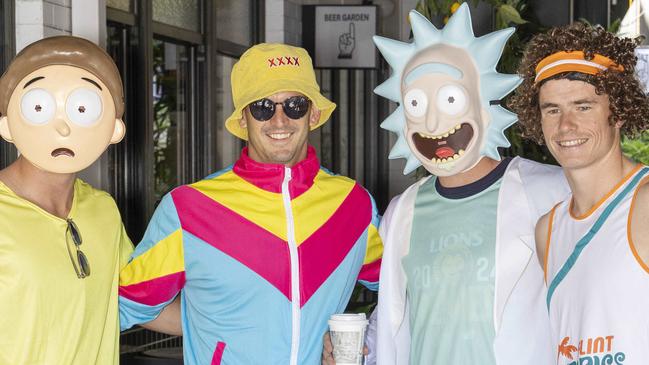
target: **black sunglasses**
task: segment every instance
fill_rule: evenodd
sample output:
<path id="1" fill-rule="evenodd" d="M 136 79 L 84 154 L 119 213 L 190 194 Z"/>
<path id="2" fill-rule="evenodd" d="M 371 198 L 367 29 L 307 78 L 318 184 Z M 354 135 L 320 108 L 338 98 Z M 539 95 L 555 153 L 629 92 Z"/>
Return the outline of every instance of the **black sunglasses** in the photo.
<path id="1" fill-rule="evenodd" d="M 67 223 L 66 238 L 66 244 L 71 261 L 76 273 L 78 278 L 82 279 L 90 275 L 90 268 L 88 260 L 84 253 L 80 250 L 80 246 L 82 243 L 82 239 L 78 228 L 72 219 L 66 219 Z M 76 249 L 76 260 L 73 258 L 73 254 L 70 248 L 69 238 L 71 237 L 73 242 Z"/>
<path id="2" fill-rule="evenodd" d="M 257 121 L 267 121 L 271 119 L 275 113 L 276 109 L 276 105 L 280 104 L 282 105 L 284 114 L 291 119 L 299 119 L 305 116 L 309 108 L 310 100 L 304 96 L 292 96 L 281 102 L 275 102 L 267 98 L 265 98 L 255 101 L 248 105 L 251 114 Z"/>

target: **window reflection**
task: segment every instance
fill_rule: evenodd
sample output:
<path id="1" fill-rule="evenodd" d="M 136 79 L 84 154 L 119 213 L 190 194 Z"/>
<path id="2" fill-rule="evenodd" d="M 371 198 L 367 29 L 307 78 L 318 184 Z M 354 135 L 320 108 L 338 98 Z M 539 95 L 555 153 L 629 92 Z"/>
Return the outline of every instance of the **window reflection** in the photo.
<path id="1" fill-rule="evenodd" d="M 106 4 L 108 8 L 109 7 L 121 10 L 128 12 L 130 11 L 130 0 L 106 0 Z"/>
<path id="2" fill-rule="evenodd" d="M 187 94 L 188 64 L 188 47 L 186 46 L 158 40 L 154 40 L 153 79 L 152 87 L 154 120 L 153 128 L 154 170 L 154 181 L 155 199 L 158 200 L 168 191 L 182 182 L 178 180 L 183 167 L 183 148 L 182 131 L 186 127 L 188 118 L 186 98 Z"/>
<path id="3" fill-rule="evenodd" d="M 153 0 L 152 4 L 153 10 L 153 20 L 159 22 L 169 25 L 188 30 L 199 32 L 201 23 L 200 21 L 199 0 Z M 222 2 L 221 0 L 216 3 Z"/>
<path id="4" fill-rule="evenodd" d="M 216 1 L 217 12 L 216 31 L 219 38 L 235 43 L 248 46 L 252 44 L 252 35 L 250 31 L 250 19 L 253 9 L 250 1 Z"/>
<path id="5" fill-rule="evenodd" d="M 218 127 L 224 137 L 218 147 L 221 155 L 221 165 L 226 166 L 235 162 L 244 143 L 240 139 L 233 136 L 225 130 L 225 120 L 230 116 L 234 109 L 231 91 L 231 82 L 230 77 L 233 66 L 238 59 L 224 55 L 218 55 L 216 59 L 218 68 L 214 82 L 217 102 L 218 103 L 216 114 L 218 123 Z"/>

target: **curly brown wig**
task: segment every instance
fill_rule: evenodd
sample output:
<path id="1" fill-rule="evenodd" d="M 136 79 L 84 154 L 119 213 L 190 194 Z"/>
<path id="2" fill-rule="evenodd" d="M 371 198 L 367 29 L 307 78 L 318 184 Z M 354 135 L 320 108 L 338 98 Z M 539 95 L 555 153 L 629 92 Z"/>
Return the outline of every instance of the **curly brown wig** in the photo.
<path id="1" fill-rule="evenodd" d="M 594 27 L 581 23 L 575 23 L 568 26 L 553 28 L 546 33 L 537 35 L 528 44 L 518 71 L 524 80 L 509 101 L 509 107 L 518 114 L 523 136 L 543 145 L 543 138 L 541 126 L 541 116 L 538 100 L 540 87 L 547 80 L 562 78 L 585 81 L 593 85 L 599 95 L 608 94 L 611 113 L 609 120 L 612 126 L 617 121 L 623 121 L 622 132 L 628 136 L 634 136 L 646 129 L 649 124 L 649 99 L 635 75 L 636 58 L 634 51 L 643 38 L 620 38 L 598 26 Z M 595 54 L 604 55 L 623 67 L 624 71 L 607 70 L 594 75 L 571 72 L 562 73 L 535 84 L 535 68 L 540 61 L 550 55 L 561 51 L 583 51 L 586 59 L 591 60 Z"/>

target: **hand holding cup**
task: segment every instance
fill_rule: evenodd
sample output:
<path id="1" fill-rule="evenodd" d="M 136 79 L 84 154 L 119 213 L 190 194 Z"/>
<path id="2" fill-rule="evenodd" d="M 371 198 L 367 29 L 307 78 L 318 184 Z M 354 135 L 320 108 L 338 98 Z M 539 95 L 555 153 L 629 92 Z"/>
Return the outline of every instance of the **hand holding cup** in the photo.
<path id="1" fill-rule="evenodd" d="M 329 323 L 333 357 L 336 365 L 359 365 L 363 364 L 364 344 L 365 331 L 369 322 L 363 312 L 359 314 L 334 314 L 328 322 Z M 325 342 L 325 350 L 327 345 Z M 323 355 L 323 362 L 325 360 Z"/>

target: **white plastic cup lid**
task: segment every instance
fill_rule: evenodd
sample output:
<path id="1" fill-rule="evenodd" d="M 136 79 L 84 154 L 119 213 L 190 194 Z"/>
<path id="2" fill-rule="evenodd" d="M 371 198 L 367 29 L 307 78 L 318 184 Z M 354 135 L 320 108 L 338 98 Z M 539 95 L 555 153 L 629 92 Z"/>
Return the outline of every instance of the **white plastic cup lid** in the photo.
<path id="1" fill-rule="evenodd" d="M 354 328 L 364 329 L 369 323 L 364 313 L 360 313 L 356 314 L 333 314 L 328 322 L 329 326 L 331 327 L 333 326 L 340 329 L 344 328 L 348 328 L 347 330 Z"/>
<path id="2" fill-rule="evenodd" d="M 330 318 L 331 321 L 342 321 L 346 322 L 351 321 L 367 321 L 367 319 L 365 313 L 352 313 L 348 314 L 333 314 Z"/>

